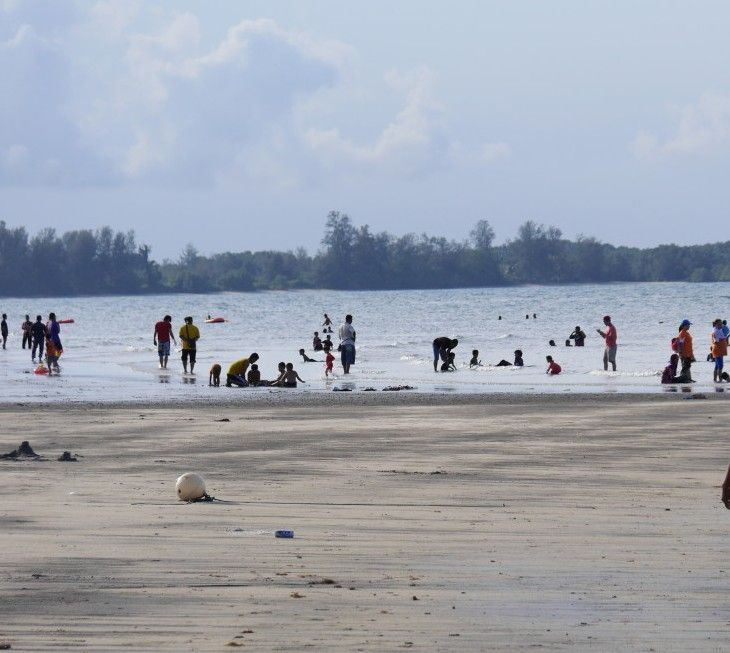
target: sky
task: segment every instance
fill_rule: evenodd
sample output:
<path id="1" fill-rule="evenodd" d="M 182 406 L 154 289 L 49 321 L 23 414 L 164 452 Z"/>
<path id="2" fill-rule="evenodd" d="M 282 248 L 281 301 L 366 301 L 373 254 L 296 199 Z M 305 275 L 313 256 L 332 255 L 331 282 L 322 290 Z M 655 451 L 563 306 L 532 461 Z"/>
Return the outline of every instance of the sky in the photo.
<path id="1" fill-rule="evenodd" d="M 151 244 L 154 258 L 176 258 L 189 242 L 202 253 L 319 246 L 328 211 L 339 210 L 376 231 L 427 233 L 462 240 L 479 219 L 490 220 L 500 243 L 512 238 L 525 219 L 560 227 L 566 237 L 592 236 L 609 243 L 641 246 L 711 242 L 728 239 L 730 148 L 730 3 L 723 1 L 467 1 L 332 2 L 328 0 L 265 1 L 0 0 L 0 220 L 29 230 L 95 228 L 134 229 L 139 241 Z"/>

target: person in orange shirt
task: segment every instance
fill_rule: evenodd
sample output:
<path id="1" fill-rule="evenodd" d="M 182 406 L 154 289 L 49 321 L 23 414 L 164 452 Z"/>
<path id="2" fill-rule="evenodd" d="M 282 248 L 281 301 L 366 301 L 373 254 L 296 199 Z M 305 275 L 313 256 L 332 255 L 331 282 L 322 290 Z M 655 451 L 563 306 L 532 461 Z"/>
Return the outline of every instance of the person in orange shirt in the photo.
<path id="1" fill-rule="evenodd" d="M 727 337 L 722 327 L 722 320 L 716 319 L 713 323 L 713 330 L 711 334 L 711 354 L 714 360 L 713 382 L 720 382 L 724 364 L 724 358 L 727 354 Z"/>
<path id="2" fill-rule="evenodd" d="M 677 339 L 677 350 L 682 364 L 680 376 L 687 379 L 687 382 L 692 382 L 690 370 L 692 362 L 695 360 L 693 352 L 693 340 L 689 330 L 691 323 L 688 319 L 684 319 L 681 323 L 679 329 L 679 333 Z"/>

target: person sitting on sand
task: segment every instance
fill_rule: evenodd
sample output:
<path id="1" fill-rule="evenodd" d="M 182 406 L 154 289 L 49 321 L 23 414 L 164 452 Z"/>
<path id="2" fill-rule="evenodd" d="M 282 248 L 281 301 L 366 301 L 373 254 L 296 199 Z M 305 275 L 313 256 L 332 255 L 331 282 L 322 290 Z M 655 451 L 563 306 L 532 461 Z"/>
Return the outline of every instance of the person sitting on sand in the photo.
<path id="1" fill-rule="evenodd" d="M 246 379 L 246 375 L 249 365 L 254 363 L 259 360 L 259 355 L 254 352 L 247 358 L 240 359 L 231 364 L 228 370 L 227 375 L 226 386 L 230 388 L 233 384 L 239 387 L 248 387 L 248 382 Z"/>
<path id="2" fill-rule="evenodd" d="M 681 379 L 677 375 L 677 371 L 679 360 L 679 355 L 675 353 L 670 356 L 669 362 L 662 372 L 661 383 L 664 384 L 669 384 L 682 383 Z"/>
<path id="3" fill-rule="evenodd" d="M 456 371 L 455 360 L 455 353 L 450 352 L 446 361 L 442 364 L 440 368 L 441 372 L 449 372 Z"/>
<path id="4" fill-rule="evenodd" d="M 303 348 L 299 350 L 299 354 L 303 357 L 303 361 L 304 363 L 313 362 L 323 362 L 311 358 L 307 356 L 304 349 Z"/>
<path id="5" fill-rule="evenodd" d="M 444 337 L 439 337 L 433 340 L 432 346 L 434 361 L 433 359 L 434 372 L 438 371 L 437 367 L 439 359 L 439 357 L 443 363 L 448 363 L 449 359 L 449 355 L 458 344 L 458 340 L 443 336 Z"/>
<path id="6" fill-rule="evenodd" d="M 560 374 L 562 370 L 561 366 L 556 362 L 554 361 L 552 356 L 548 355 L 546 358 L 548 365 L 546 372 L 546 374 L 553 376 Z"/>
<path id="7" fill-rule="evenodd" d="M 249 385 L 255 387 L 259 385 L 261 381 L 261 374 L 257 364 L 252 364 L 250 369 L 247 374 L 247 381 Z"/>
<path id="8" fill-rule="evenodd" d="M 585 332 L 581 328 L 580 326 L 576 326 L 573 332 L 570 334 L 569 339 L 574 340 L 576 347 L 583 347 L 585 342 L 586 336 Z"/>
<path id="9" fill-rule="evenodd" d="M 315 330 L 312 345 L 314 351 L 321 351 L 323 348 L 322 340 L 319 336 L 319 332 Z"/>
<path id="10" fill-rule="evenodd" d="M 286 364 L 284 373 L 275 381 L 270 384 L 272 385 L 276 385 L 287 388 L 297 388 L 297 381 L 305 383 L 294 369 L 292 362 Z"/>
<path id="11" fill-rule="evenodd" d="M 523 354 L 522 350 L 518 350 L 520 349 L 514 351 L 514 361 L 513 365 L 516 366 L 520 367 L 524 366 L 523 357 L 522 359 Z"/>
<path id="12" fill-rule="evenodd" d="M 283 361 L 278 363 L 276 376 L 276 380 L 269 383 L 269 385 L 275 385 L 279 384 L 279 379 L 281 379 L 286 370 L 286 365 Z"/>
<path id="13" fill-rule="evenodd" d="M 470 361 L 469 366 L 470 368 L 483 365 L 479 359 L 478 360 L 479 354 L 479 350 L 473 350 L 472 353 L 472 357 Z"/>

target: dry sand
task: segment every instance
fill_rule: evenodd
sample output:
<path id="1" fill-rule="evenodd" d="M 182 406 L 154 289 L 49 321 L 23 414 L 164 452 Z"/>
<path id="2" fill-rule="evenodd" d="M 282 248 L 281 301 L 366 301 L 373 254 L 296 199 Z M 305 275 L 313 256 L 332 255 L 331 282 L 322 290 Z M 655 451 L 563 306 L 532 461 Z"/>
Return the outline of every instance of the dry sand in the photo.
<path id="1" fill-rule="evenodd" d="M 0 453 L 28 439 L 45 461 L 0 461 L 0 641 L 17 650 L 100 649 L 153 650 L 364 650 L 569 650 L 718 651 L 730 648 L 728 529 L 730 515 L 719 501 L 719 486 L 729 459 L 728 403 L 720 398 L 564 397 L 470 398 L 448 407 L 448 399 L 368 399 L 363 406 L 355 396 L 314 406 L 118 407 L 1 408 Z M 175 501 L 175 478 L 184 471 L 198 471 L 206 477 L 210 493 L 227 502 L 185 504 Z M 84 456 L 73 464 L 55 461 L 64 449 Z M 273 539 L 276 528 L 293 528 L 294 540 Z"/>

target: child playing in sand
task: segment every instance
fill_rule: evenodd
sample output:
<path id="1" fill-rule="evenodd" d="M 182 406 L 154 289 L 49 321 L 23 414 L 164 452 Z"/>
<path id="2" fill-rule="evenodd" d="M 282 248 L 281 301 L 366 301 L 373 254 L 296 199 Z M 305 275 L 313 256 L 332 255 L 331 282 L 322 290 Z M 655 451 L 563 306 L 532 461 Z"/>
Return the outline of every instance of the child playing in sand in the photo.
<path id="1" fill-rule="evenodd" d="M 247 381 L 250 385 L 255 387 L 259 385 L 261 381 L 261 374 L 257 364 L 252 364 L 250 369 L 247 375 Z"/>
<path id="2" fill-rule="evenodd" d="M 331 347 L 325 347 L 325 356 L 326 354 L 325 363 L 325 374 L 327 378 L 331 373 L 333 376 L 333 366 L 335 359 L 334 355 L 331 352 Z"/>
<path id="3" fill-rule="evenodd" d="M 469 366 L 471 368 L 477 366 L 481 366 L 481 362 L 478 358 L 479 354 L 479 350 L 473 350 L 472 353 L 472 357 L 470 361 Z"/>
<path id="4" fill-rule="evenodd" d="M 455 352 L 449 352 L 447 360 L 441 365 L 440 372 L 449 372 L 456 371 L 455 360 Z"/>
<path id="5" fill-rule="evenodd" d="M 557 375 L 561 373 L 562 369 L 558 363 L 554 361 L 552 356 L 548 355 L 546 359 L 548 363 L 548 367 L 545 374 L 552 375 Z"/>
<path id="6" fill-rule="evenodd" d="M 278 385 L 287 388 L 297 388 L 297 381 L 305 383 L 294 369 L 293 363 L 287 363 L 284 372 L 272 385 Z"/>

